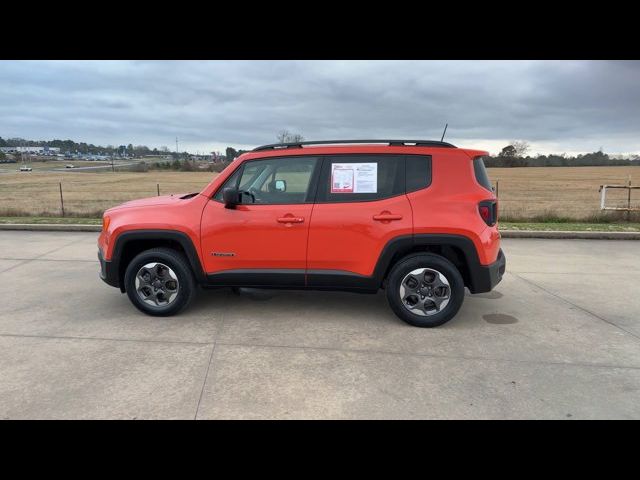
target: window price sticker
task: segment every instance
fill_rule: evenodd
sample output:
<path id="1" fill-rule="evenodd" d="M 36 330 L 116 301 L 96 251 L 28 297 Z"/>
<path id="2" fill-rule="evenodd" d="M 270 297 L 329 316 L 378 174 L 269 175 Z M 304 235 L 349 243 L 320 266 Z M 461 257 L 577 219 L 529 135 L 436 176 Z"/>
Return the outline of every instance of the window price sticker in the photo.
<path id="1" fill-rule="evenodd" d="M 377 163 L 332 163 L 331 176 L 331 193 L 377 193 Z"/>

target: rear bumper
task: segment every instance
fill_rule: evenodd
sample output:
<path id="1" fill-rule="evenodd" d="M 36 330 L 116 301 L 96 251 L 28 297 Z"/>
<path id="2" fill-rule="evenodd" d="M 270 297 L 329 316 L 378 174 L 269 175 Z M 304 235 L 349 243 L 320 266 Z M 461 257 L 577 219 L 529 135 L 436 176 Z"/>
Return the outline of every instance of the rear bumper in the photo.
<path id="1" fill-rule="evenodd" d="M 506 268 L 506 259 L 502 250 L 500 248 L 496 261 L 489 265 L 479 265 L 472 269 L 471 273 L 472 279 L 471 284 L 469 287 L 471 293 L 482 293 L 491 291 L 501 280 Z"/>
<path id="2" fill-rule="evenodd" d="M 100 264 L 100 271 L 99 275 L 102 280 L 109 285 L 115 287 L 119 287 L 119 281 L 117 269 L 115 267 L 110 261 L 105 260 L 101 249 L 99 247 L 98 252 L 98 257 Z"/>

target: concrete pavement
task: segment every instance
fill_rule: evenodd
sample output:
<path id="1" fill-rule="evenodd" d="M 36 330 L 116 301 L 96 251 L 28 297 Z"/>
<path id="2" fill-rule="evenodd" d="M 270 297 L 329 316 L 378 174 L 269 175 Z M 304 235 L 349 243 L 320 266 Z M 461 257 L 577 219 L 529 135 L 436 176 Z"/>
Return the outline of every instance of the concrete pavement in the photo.
<path id="1" fill-rule="evenodd" d="M 0 279 L 3 285 L 0 304 L 0 418 L 564 418 L 640 418 L 640 244 L 636 241 L 507 239 L 502 243 L 507 257 L 507 275 L 493 293 L 467 296 L 458 317 L 436 330 L 409 327 L 392 314 L 383 295 L 363 295 L 334 292 L 264 292 L 236 295 L 226 290 L 203 291 L 188 311 L 171 318 L 150 318 L 136 311 L 125 295 L 99 281 L 94 233 L 1 231 L 0 236 Z"/>

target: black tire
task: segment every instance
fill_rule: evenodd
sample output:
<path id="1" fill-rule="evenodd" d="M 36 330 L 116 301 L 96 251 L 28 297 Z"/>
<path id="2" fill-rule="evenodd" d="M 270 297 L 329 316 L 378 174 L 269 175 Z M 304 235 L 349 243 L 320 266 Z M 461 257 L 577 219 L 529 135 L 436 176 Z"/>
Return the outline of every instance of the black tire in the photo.
<path id="1" fill-rule="evenodd" d="M 413 254 L 402 259 L 392 268 L 388 276 L 388 283 L 386 289 L 386 295 L 391 308 L 398 317 L 409 324 L 417 327 L 430 328 L 440 326 L 454 317 L 462 305 L 464 298 L 464 282 L 460 273 L 453 263 L 441 256 L 435 254 L 426 253 L 422 254 Z M 405 276 L 412 271 L 421 268 L 428 268 L 436 270 L 445 276 L 450 286 L 450 295 L 449 303 L 438 312 L 427 316 L 418 315 L 410 311 L 403 303 L 400 294 L 400 285 Z"/>
<path id="2" fill-rule="evenodd" d="M 124 279 L 125 289 L 128 296 L 133 305 L 141 311 L 151 316 L 170 316 L 176 314 L 191 302 L 195 294 L 196 284 L 188 261 L 182 253 L 169 248 L 153 248 L 138 254 L 127 266 Z M 174 272 L 178 279 L 179 284 L 177 295 L 173 301 L 166 306 L 153 306 L 144 302 L 137 293 L 135 284 L 137 272 L 145 265 L 154 262 L 159 262 L 169 267 Z"/>

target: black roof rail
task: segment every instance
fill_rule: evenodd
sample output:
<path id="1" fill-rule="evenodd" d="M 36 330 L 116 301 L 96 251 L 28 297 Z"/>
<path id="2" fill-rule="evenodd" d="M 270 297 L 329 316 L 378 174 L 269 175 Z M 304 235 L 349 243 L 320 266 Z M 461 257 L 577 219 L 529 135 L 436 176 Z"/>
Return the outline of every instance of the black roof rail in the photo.
<path id="1" fill-rule="evenodd" d="M 270 144 L 257 147 L 251 151 L 275 150 L 278 149 L 301 148 L 306 145 L 322 145 L 345 144 L 369 144 L 373 143 L 378 144 L 387 144 L 390 146 L 416 146 L 421 147 L 426 146 L 433 147 L 456 148 L 455 146 L 447 142 L 428 140 L 378 140 L 334 140 L 312 141 L 307 141 L 291 143 L 286 143 Z"/>

